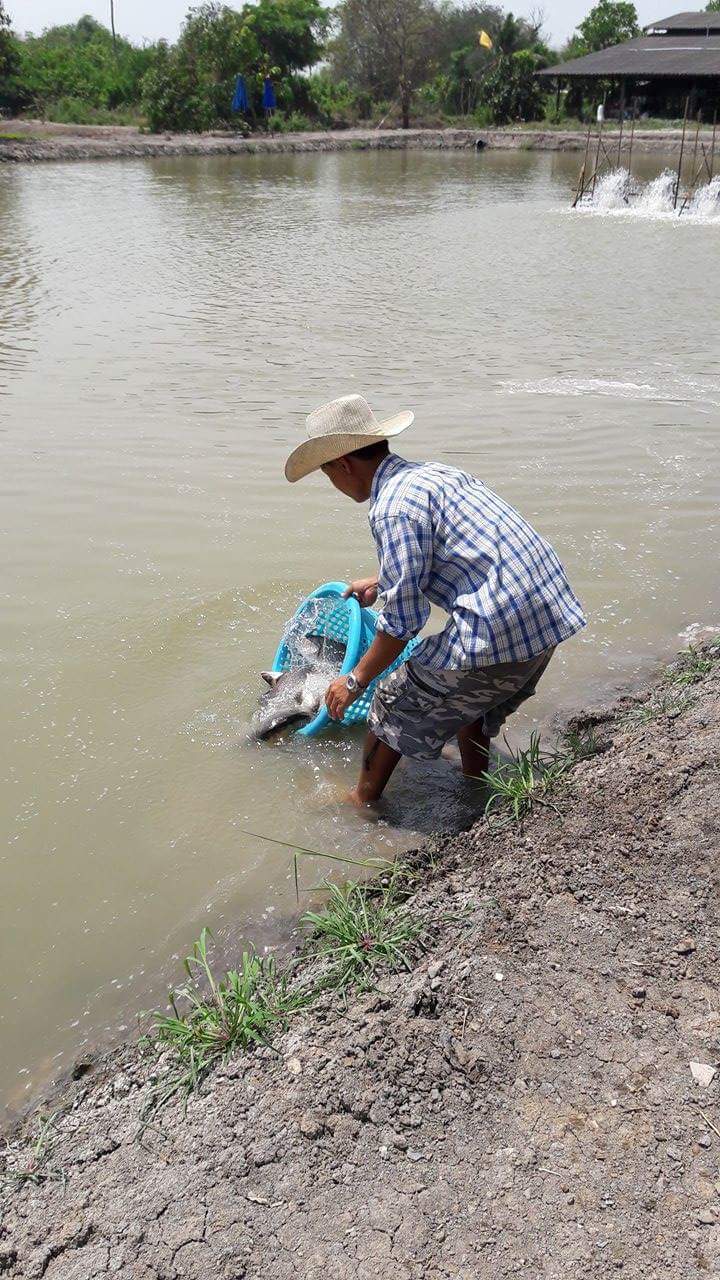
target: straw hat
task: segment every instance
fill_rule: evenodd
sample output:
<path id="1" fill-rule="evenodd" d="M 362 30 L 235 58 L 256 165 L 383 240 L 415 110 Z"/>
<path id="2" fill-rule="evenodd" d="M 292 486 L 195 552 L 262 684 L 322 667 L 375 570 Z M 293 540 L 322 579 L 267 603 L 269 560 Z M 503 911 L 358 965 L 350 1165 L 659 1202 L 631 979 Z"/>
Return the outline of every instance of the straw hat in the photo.
<path id="1" fill-rule="evenodd" d="M 404 411 L 382 421 L 378 421 L 366 400 L 361 395 L 353 394 L 338 398 L 314 410 L 306 419 L 307 440 L 290 453 L 285 468 L 285 477 L 292 483 L 320 468 L 324 464 L 370 444 L 393 437 L 408 428 L 414 420 L 413 411 Z"/>

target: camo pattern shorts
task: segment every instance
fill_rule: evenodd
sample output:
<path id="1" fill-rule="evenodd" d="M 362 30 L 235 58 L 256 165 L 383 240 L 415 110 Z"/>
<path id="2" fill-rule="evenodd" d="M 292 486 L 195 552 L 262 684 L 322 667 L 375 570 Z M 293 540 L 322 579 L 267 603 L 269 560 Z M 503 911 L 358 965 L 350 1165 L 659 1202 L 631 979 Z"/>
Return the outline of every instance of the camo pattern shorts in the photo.
<path id="1" fill-rule="evenodd" d="M 486 735 L 492 739 L 498 734 L 508 716 L 532 695 L 554 652 L 553 647 L 541 655 L 527 661 L 504 663 L 477 669 L 443 670 L 424 667 L 409 660 L 380 682 L 375 692 L 368 717 L 368 727 L 378 738 L 403 755 L 424 759 L 435 759 L 440 755 L 443 745 L 455 737 L 460 729 L 482 718 Z"/>

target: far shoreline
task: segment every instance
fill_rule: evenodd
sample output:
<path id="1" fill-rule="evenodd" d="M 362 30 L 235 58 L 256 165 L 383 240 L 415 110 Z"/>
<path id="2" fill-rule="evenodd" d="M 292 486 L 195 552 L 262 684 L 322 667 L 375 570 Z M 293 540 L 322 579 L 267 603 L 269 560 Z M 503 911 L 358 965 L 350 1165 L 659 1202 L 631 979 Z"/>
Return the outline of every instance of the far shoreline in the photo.
<path id="1" fill-rule="evenodd" d="M 301 154 L 306 153 L 381 150 L 489 150 L 579 152 L 585 149 L 587 130 L 536 127 L 378 129 L 373 128 L 274 134 L 256 134 L 246 137 L 218 131 L 198 134 L 167 133 L 149 134 L 133 126 L 63 125 L 37 120 L 5 120 L 0 127 L 0 163 L 27 163 L 197 155 Z M 635 127 L 633 150 L 644 153 L 680 151 L 682 129 L 645 129 Z M 606 126 L 605 137 L 612 139 L 618 136 L 618 127 Z"/>

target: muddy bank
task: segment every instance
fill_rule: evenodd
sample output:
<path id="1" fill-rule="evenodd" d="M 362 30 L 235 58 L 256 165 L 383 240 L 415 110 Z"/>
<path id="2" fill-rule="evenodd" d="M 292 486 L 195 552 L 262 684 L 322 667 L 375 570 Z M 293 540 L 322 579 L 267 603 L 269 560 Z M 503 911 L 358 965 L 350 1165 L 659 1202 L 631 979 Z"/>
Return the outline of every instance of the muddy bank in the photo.
<path id="1" fill-rule="evenodd" d="M 285 153 L 393 149 L 466 149 L 479 148 L 519 150 L 582 151 L 585 146 L 585 132 L 554 129 L 473 128 L 415 129 L 350 129 L 342 131 L 282 134 L 271 136 L 259 134 L 246 138 L 218 132 L 202 134 L 147 134 L 134 127 L 61 125 L 31 120 L 10 120 L 2 123 L 0 131 L 0 162 L 29 162 L 182 155 Z M 636 129 L 633 149 L 645 152 L 673 152 L 679 149 L 682 135 L 679 129 Z M 612 141 L 613 128 L 606 128 L 606 139 Z"/>
<path id="2" fill-rule="evenodd" d="M 414 861 L 421 883 L 411 903 L 432 931 L 428 949 L 410 973 L 382 977 L 379 989 L 342 1003 L 329 996 L 295 1020 L 275 1045 L 232 1059 L 183 1110 L 173 1103 L 138 1138 L 138 1119 L 151 1086 L 147 1062 L 129 1046 L 69 1087 L 36 1183 L 5 1184 L 0 1231 L 0 1276 L 80 1280 L 112 1274 L 137 1280 L 288 1278 L 482 1280 L 513 1276 L 699 1280 L 720 1270 L 720 1017 L 717 979 L 720 721 L 720 660 L 688 676 L 686 668 L 583 718 L 597 734 L 598 754 L 582 763 L 520 826 L 490 827 L 484 818 L 463 835 L 433 841 Z M 5 1172 L 31 1170 L 36 1116 L 22 1125 L 4 1158 Z"/>

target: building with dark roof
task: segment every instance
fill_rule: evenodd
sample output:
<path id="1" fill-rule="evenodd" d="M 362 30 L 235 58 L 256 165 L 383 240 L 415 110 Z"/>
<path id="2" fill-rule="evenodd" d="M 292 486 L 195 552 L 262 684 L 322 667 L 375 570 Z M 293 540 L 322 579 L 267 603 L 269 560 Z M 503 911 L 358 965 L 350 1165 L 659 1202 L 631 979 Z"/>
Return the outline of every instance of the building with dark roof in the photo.
<path id="1" fill-rule="evenodd" d="M 643 34 L 630 40 L 548 68 L 538 73 L 543 78 L 556 80 L 558 85 L 598 81 L 616 81 L 623 103 L 628 93 L 641 99 L 650 110 L 661 104 L 677 112 L 689 94 L 694 104 L 702 106 L 707 119 L 720 95 L 720 12 L 684 12 L 655 22 L 646 27 Z"/>
<path id="2" fill-rule="evenodd" d="M 644 29 L 647 35 L 670 33 L 679 36 L 700 34 L 709 35 L 714 33 L 720 35 L 720 12 L 688 12 L 680 13 L 647 25 Z"/>

